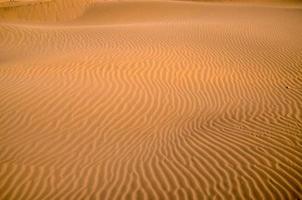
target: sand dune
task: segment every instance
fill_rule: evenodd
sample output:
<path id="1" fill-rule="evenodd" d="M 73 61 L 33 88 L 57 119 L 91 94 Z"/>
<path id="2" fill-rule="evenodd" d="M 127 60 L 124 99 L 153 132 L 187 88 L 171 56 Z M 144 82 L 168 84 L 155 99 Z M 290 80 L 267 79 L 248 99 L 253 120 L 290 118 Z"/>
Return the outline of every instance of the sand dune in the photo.
<path id="1" fill-rule="evenodd" d="M 0 23 L 3 19 L 5 21 L 9 20 L 10 22 L 23 21 L 30 21 L 31 23 L 44 22 L 55 22 L 62 21 L 71 20 L 82 15 L 89 6 L 93 1 L 93 0 L 49 0 L 19 0 L 0 2 Z"/>
<path id="2" fill-rule="evenodd" d="M 214 3 L 171 1 L 98 1 L 94 3 L 83 1 L 64 1 L 47 2 L 16 7 L 0 7 L 0 199 L 38 199 L 247 199 L 302 199 L 302 11 L 300 7 Z"/>

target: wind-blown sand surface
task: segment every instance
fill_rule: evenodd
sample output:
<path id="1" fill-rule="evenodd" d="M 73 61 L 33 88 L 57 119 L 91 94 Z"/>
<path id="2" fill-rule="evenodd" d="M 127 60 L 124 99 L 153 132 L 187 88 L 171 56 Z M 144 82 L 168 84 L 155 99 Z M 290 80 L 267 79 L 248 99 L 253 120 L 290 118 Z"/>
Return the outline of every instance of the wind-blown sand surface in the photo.
<path id="1" fill-rule="evenodd" d="M 0 200 L 24 199 L 28 200 L 55 199 L 198 199 L 302 199 L 302 7 L 291 5 L 270 5 L 235 3 L 212 3 L 169 1 L 146 1 L 96 2 L 92 4 L 84 0 L 34 3 L 18 6 L 0 7 Z"/>

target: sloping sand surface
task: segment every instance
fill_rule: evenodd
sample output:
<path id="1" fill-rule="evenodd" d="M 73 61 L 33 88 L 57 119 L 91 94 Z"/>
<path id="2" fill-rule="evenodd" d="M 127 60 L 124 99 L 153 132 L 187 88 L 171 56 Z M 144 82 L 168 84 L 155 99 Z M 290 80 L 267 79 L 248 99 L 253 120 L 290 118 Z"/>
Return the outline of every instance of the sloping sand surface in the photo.
<path id="1" fill-rule="evenodd" d="M 180 199 L 284 199 L 293 200 L 302 198 L 302 10 L 300 6 L 264 6 L 260 4 L 212 3 L 169 1 L 98 1 L 92 4 L 88 1 L 55 1 L 0 8 L 0 200 L 83 199 Z"/>

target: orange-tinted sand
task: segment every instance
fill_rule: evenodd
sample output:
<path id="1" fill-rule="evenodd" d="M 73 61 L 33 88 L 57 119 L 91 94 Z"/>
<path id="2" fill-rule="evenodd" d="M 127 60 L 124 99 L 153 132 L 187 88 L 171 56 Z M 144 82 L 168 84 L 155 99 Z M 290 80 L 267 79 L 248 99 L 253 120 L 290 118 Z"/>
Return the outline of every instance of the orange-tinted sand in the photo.
<path id="1" fill-rule="evenodd" d="M 279 199 L 296 200 L 302 198 L 302 6 L 295 3 L 243 3 L 172 1 L 120 1 L 59 0 L 43 2 L 0 3 L 0 200 L 31 200 L 154 199 L 182 200 L 187 199 Z"/>

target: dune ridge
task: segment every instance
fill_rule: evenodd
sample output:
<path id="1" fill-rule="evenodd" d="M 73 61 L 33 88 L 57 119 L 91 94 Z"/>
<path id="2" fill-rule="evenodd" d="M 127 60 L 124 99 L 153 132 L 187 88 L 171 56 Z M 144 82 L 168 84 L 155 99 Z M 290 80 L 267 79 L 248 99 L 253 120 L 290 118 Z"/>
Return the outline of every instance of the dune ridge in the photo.
<path id="1" fill-rule="evenodd" d="M 95 0 L 75 0 L 77 1 L 69 0 L 38 0 L 26 1 L 22 0 L 20 1 L 16 1 L 10 2 L 8 1 L 4 2 L 0 2 L 0 21 L 20 22 L 25 21 L 30 21 L 31 23 L 36 22 L 51 22 L 68 21 L 76 18 L 82 15 L 85 11 Z"/>
<path id="2" fill-rule="evenodd" d="M 51 15 L 45 15 L 45 7 L 53 9 L 47 3 L 30 7 L 38 12 L 26 15 L 27 8 L 16 8 L 7 12 L 0 12 L 3 21 L 0 25 L 0 199 L 175 199 L 302 199 L 302 193 L 302 67 L 301 8 L 248 6 L 172 1 L 146 1 L 106 2 L 98 1 L 86 7 L 79 6 L 81 12 L 65 12 L 63 6 L 59 19 Z M 19 13 L 26 22 L 17 21 L 14 13 Z M 72 3 L 64 0 L 64 5 Z"/>

